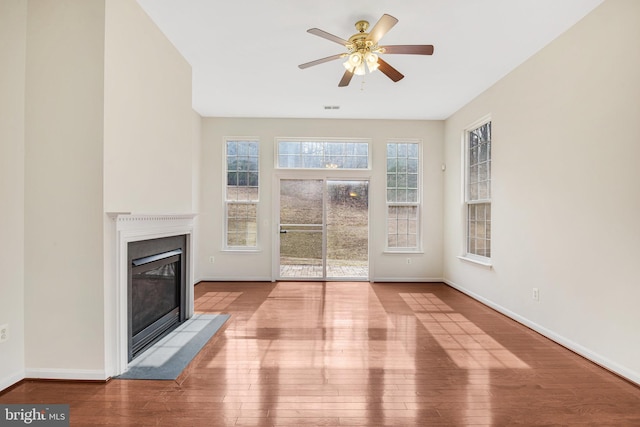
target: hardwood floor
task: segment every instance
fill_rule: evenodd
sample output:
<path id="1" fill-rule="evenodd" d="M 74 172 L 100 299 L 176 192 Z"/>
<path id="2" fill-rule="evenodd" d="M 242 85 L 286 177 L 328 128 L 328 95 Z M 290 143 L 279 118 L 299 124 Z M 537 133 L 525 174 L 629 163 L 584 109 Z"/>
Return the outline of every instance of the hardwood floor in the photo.
<path id="1" fill-rule="evenodd" d="M 443 284 L 372 284 L 365 282 L 206 283 L 195 286 L 196 312 L 228 312 L 232 317 L 175 381 L 110 380 L 107 384 L 25 381 L 0 396 L 0 403 L 70 403 L 71 425 L 238 426 L 323 426 L 531 425 L 640 425 L 640 388 L 616 376 Z"/>

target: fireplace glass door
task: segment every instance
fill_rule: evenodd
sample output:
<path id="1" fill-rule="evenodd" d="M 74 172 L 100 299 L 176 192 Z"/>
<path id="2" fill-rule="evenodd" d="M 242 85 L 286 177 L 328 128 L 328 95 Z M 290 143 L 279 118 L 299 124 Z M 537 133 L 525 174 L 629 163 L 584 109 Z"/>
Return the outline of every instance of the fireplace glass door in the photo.
<path id="1" fill-rule="evenodd" d="M 146 241 L 142 242 L 135 242 L 134 246 L 130 248 L 130 258 L 129 315 L 129 362 L 152 344 L 172 330 L 185 319 L 184 302 L 183 245 L 180 241 L 169 237 L 169 241 L 160 240 L 155 242 Z"/>

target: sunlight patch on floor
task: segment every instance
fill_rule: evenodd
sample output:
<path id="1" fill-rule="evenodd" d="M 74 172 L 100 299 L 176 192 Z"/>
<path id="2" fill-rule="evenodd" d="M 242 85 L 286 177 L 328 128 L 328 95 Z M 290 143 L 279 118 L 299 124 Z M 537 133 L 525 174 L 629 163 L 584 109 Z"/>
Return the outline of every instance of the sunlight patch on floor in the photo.
<path id="1" fill-rule="evenodd" d="M 512 368 L 521 369 L 530 368 L 528 365 L 461 314 L 456 312 L 436 296 L 429 293 L 400 293 L 401 297 L 414 312 L 416 317 L 456 364 L 459 368 L 470 369 L 493 368 Z"/>

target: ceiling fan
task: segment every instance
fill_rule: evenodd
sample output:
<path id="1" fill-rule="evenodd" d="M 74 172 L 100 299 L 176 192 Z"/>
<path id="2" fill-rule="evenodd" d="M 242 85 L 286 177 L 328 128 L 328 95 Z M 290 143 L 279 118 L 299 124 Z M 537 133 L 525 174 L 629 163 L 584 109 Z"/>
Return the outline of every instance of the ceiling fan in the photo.
<path id="1" fill-rule="evenodd" d="M 317 28 L 311 28 L 307 32 L 342 45 L 346 48 L 347 52 L 334 55 L 298 65 L 301 70 L 320 64 L 342 58 L 349 57 L 344 64 L 346 70 L 338 85 L 340 87 L 348 86 L 354 74 L 363 75 L 378 69 L 396 83 L 405 76 L 380 57 L 381 54 L 405 54 L 432 55 L 434 51 L 433 45 L 396 45 L 378 46 L 379 40 L 399 21 L 394 17 L 385 13 L 368 33 L 369 22 L 365 20 L 356 21 L 355 26 L 358 32 L 346 40 Z"/>

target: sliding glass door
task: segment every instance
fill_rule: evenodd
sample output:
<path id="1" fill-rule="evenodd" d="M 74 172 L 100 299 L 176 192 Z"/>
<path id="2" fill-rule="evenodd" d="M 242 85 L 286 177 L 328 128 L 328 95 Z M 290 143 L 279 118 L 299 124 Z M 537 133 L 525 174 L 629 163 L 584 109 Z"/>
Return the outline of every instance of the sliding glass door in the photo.
<path id="1" fill-rule="evenodd" d="M 292 179 L 280 179 L 279 184 L 279 237 L 278 241 L 279 279 L 308 280 L 341 279 L 364 280 L 368 279 L 368 180 Z"/>

